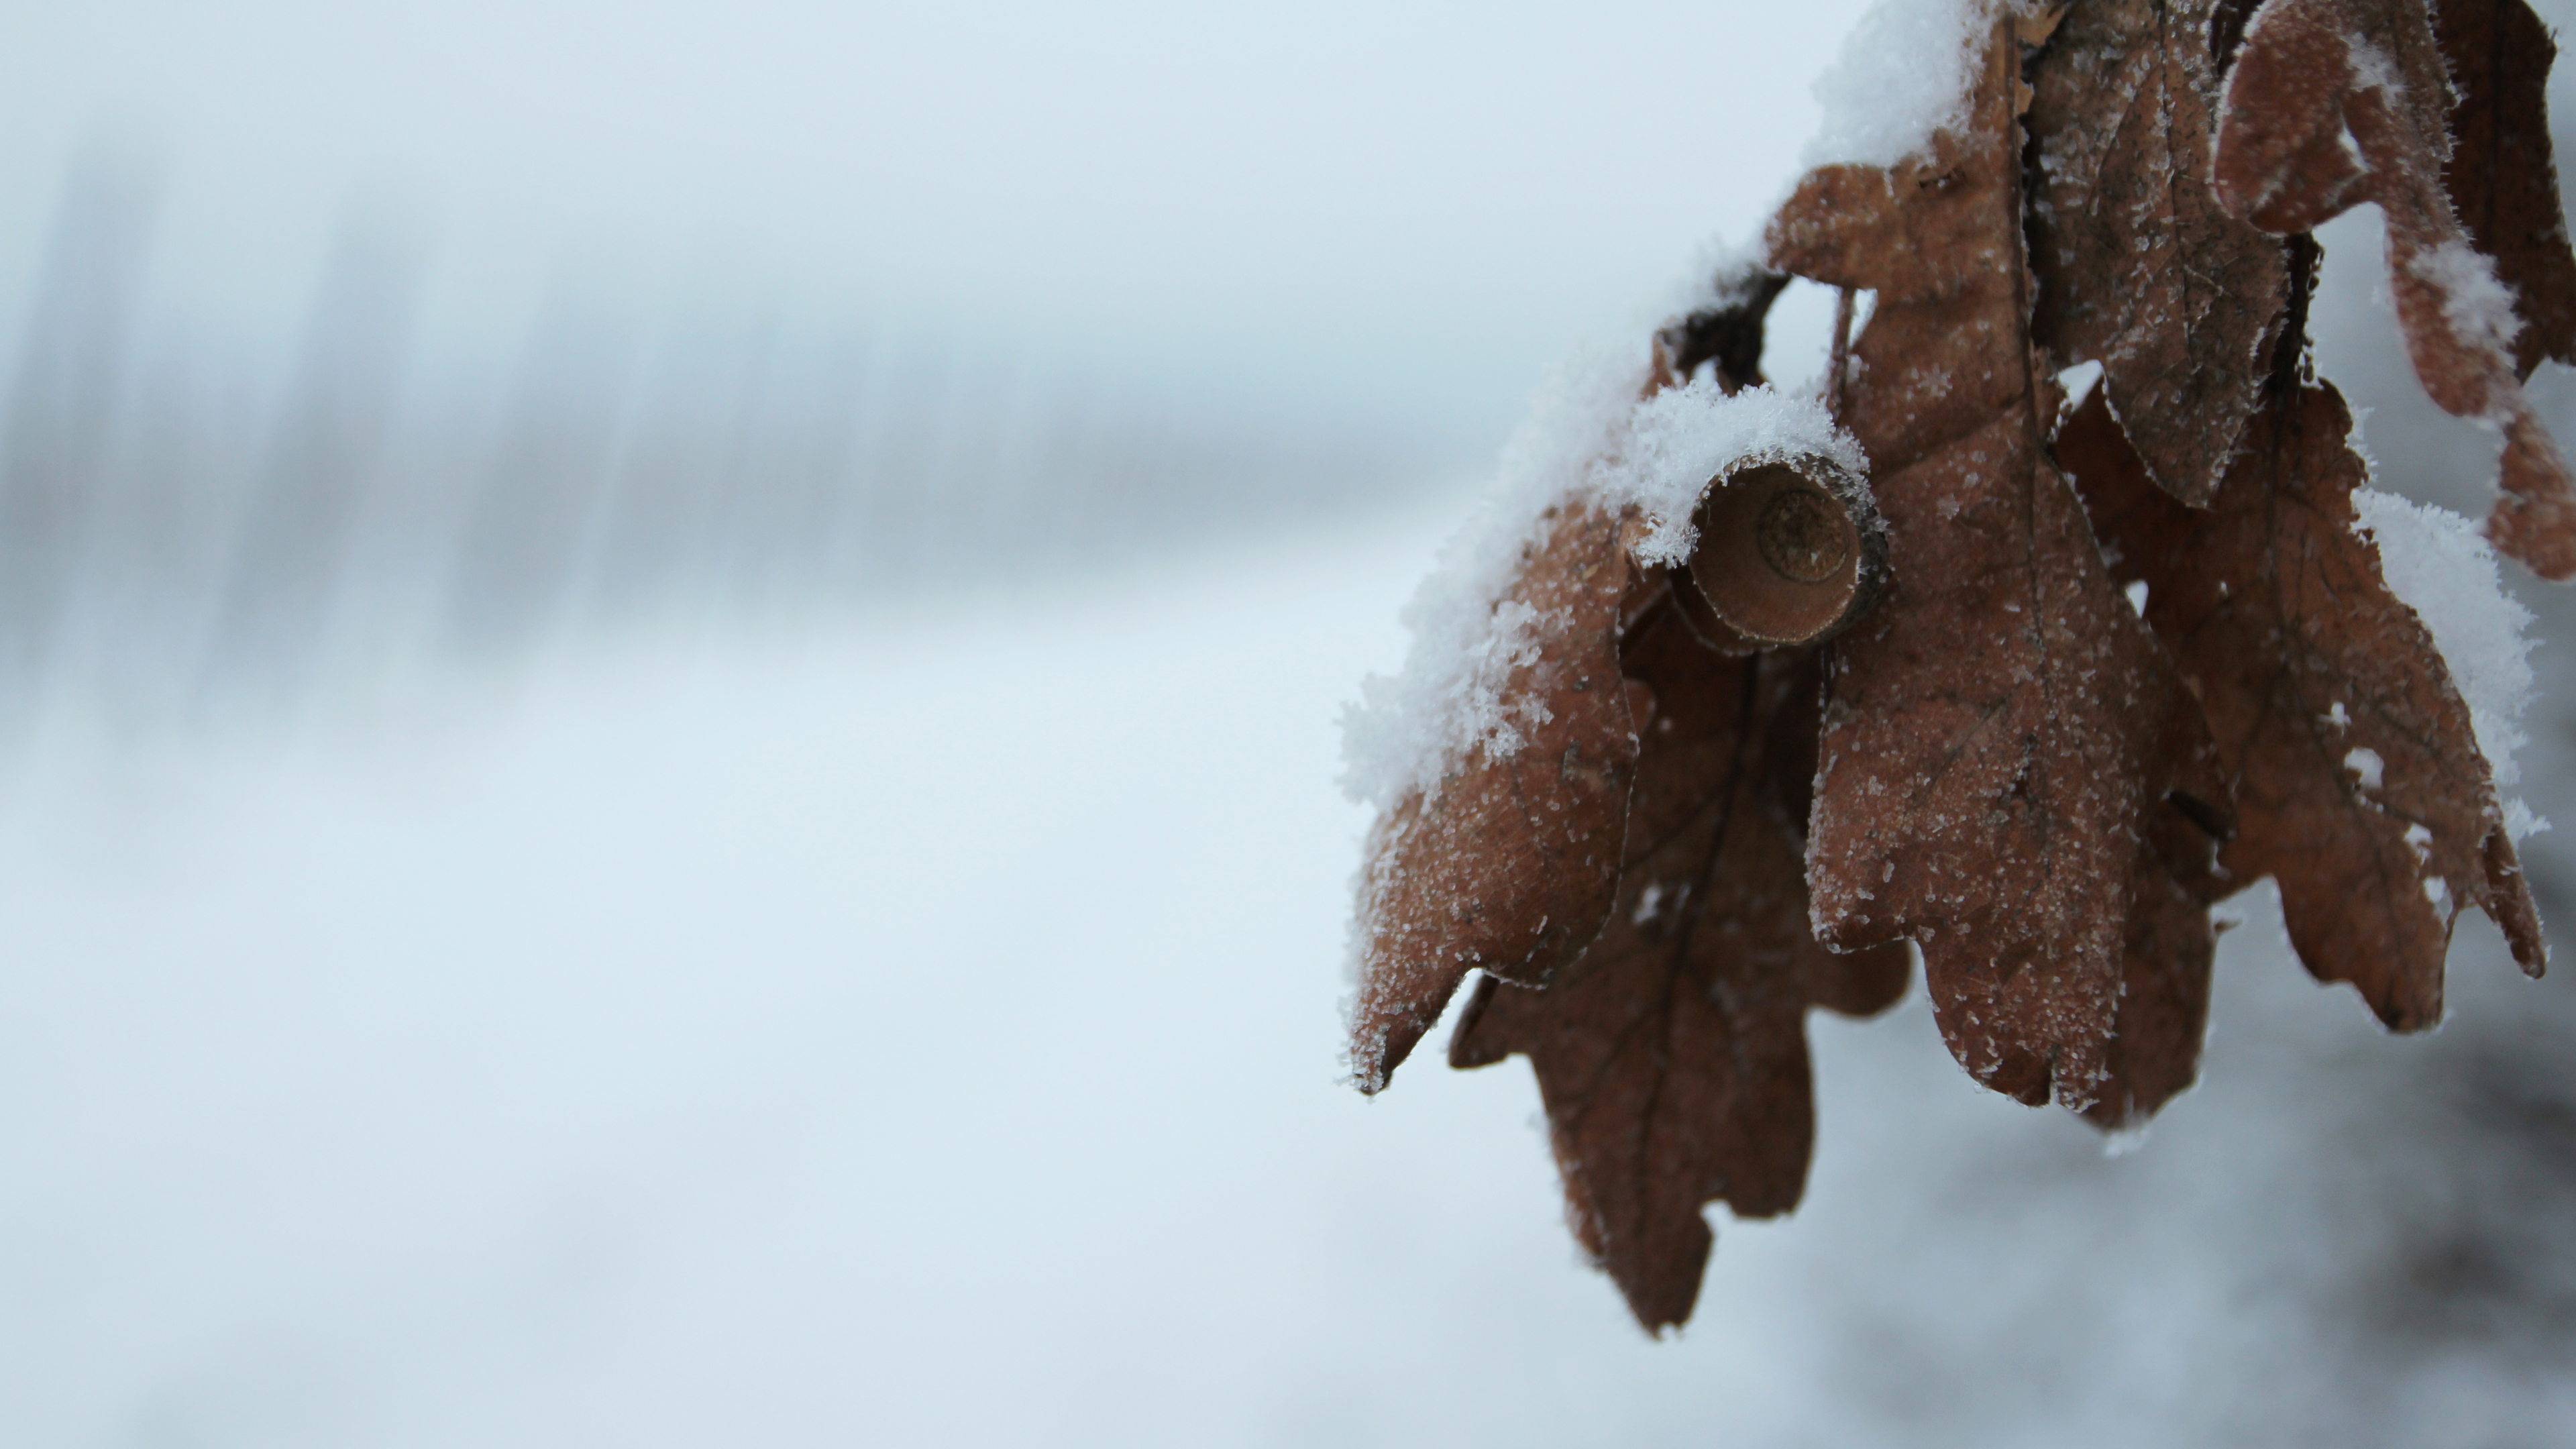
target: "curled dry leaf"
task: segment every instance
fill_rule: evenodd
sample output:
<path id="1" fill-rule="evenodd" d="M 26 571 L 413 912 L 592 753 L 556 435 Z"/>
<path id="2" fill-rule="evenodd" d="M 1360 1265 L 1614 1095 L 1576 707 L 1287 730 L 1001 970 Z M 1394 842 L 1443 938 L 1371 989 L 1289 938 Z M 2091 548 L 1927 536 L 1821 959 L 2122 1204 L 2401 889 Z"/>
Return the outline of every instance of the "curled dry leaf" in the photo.
<path id="1" fill-rule="evenodd" d="M 2494 259 L 2498 278 L 2512 291 L 2522 327 L 2512 346 L 2517 373 L 2526 379 L 2542 358 L 2576 364 L 2576 262 L 2563 214 L 2546 111 L 2546 85 L 2555 56 L 2555 40 L 2524 0 L 2452 0 L 2434 7 L 2433 25 L 2455 95 L 2448 122 L 2454 143 L 2442 179 L 2454 209 L 2478 250 Z"/>
<path id="2" fill-rule="evenodd" d="M 2452 153 L 2444 60 L 2420 0 L 2269 0 L 2253 16 L 2229 76 L 2212 165 L 2216 195 L 2230 211 L 2273 233 L 2307 231 L 2363 200 L 2379 205 L 2386 222 L 2390 287 L 2411 361 L 2428 397 L 2454 415 L 2486 419 L 2504 431 L 2499 502 L 2487 529 L 2497 546 L 2551 580 L 2576 577 L 2576 481 L 2524 395 L 2510 347 L 2521 325 L 2489 259 L 2469 243 L 2444 188 L 2444 168 Z"/>
<path id="3" fill-rule="evenodd" d="M 2218 89 L 2209 0 L 2087 0 L 2068 11 L 2037 70 L 2026 122 L 2037 157 L 2029 208 L 2032 263 L 2039 280 L 2031 331 L 2061 366 L 2099 360 L 2103 383 L 2158 485 L 2186 503 L 2204 504 L 2215 490 L 2246 421 L 2258 404 L 2271 347 L 2283 322 L 2287 277 L 2280 242 L 2220 207 L 2205 174 Z"/>
<path id="4" fill-rule="evenodd" d="M 1537 1073 L 1576 1235 L 1650 1331 L 1688 1319 L 1713 1241 L 1701 1208 L 1721 1199 L 1741 1218 L 1787 1213 L 1801 1197 L 1812 1144 L 1813 1112 L 1803 1015 L 1810 1004 L 1856 1013 L 1879 1011 L 1902 995 L 1909 968 L 1902 945 L 1841 957 L 1825 951 L 1810 936 L 1801 856 L 1821 672 L 1813 648 L 1725 657 L 1699 639 L 1675 587 L 1665 590 L 1632 628 L 1622 662 L 1650 700 L 1617 906 L 1599 940 L 1543 992 L 1485 979 L 1460 1020 L 1451 1048 L 1452 1065 L 1477 1068 L 1524 1052 Z"/>
<path id="5" fill-rule="evenodd" d="M 1846 420 L 1874 462 L 1874 486 L 1890 532 L 1890 587 L 1880 606 L 1836 646 L 1808 861 L 1817 930 L 1828 945 L 1850 949 L 1910 936 L 1922 949 L 1936 1017 L 1955 1055 L 1981 1082 L 2023 1100 L 2092 1109 L 2121 1091 L 2111 1044 L 2123 994 L 2139 863 L 2177 792 L 2208 802 L 2225 798 L 2195 711 L 2159 646 L 2112 586 L 2078 500 L 2042 452 L 2054 392 L 2032 369 L 2021 227 L 2018 38 L 2007 19 L 1991 42 L 1965 131 L 1936 134 L 1929 158 L 1894 169 L 1831 167 L 1810 175 L 1772 225 L 1773 264 L 1836 285 L 1877 288 L 1879 304 L 1855 350 L 1861 374 Z"/>
<path id="6" fill-rule="evenodd" d="M 2383 584 L 2376 545 L 2355 531 L 2351 495 L 2367 473 L 2348 445 L 2349 411 L 2331 386 L 2280 390 L 2253 421 L 2244 450 L 2208 511 L 2185 509 L 2154 491 L 2115 419 L 2094 399 L 2070 416 L 2056 443 L 2125 579 L 2147 585 L 2145 614 L 2201 698 L 2236 800 L 2239 824 L 2221 859 L 2234 885 L 2276 877 L 2295 950 L 2319 980 L 2351 982 L 2391 1029 L 2420 1030 L 2440 1020 L 2446 946 L 2459 909 L 2475 904 L 2498 922 L 2523 967 L 2537 975 L 2546 948 L 2467 711 L 2421 621 Z"/>
<path id="7" fill-rule="evenodd" d="M 1638 744 L 1616 653 L 1618 610 L 1632 577 L 1617 517 L 1587 503 L 1560 503 L 1524 556 L 1508 600 L 1535 611 L 1535 659 L 1513 669 L 1505 690 L 1542 701 L 1547 714 L 1508 755 L 1472 749 L 1437 783 L 1406 798 L 1380 818 L 1368 842 L 1359 900 L 1361 983 L 1352 1016 L 1351 1069 L 1363 1091 L 1380 1091 L 1473 968 L 1529 984 L 1542 983 L 1597 935 L 1616 895 L 1624 826 Z"/>

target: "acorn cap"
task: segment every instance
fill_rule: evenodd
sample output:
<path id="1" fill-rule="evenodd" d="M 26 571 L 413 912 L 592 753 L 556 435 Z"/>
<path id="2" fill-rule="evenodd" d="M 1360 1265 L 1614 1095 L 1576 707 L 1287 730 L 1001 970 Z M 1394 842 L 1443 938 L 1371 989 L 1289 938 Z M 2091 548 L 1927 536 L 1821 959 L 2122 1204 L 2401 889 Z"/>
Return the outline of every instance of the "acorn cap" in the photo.
<path id="1" fill-rule="evenodd" d="M 1864 479 L 1821 455 L 1805 454 L 1785 462 L 1756 465 L 1713 479 L 1695 514 L 1699 540 L 1686 568 L 1694 586 L 1719 619 L 1748 639 L 1764 645 L 1802 644 L 1826 639 L 1849 625 L 1873 603 L 1885 576 L 1886 534 Z"/>

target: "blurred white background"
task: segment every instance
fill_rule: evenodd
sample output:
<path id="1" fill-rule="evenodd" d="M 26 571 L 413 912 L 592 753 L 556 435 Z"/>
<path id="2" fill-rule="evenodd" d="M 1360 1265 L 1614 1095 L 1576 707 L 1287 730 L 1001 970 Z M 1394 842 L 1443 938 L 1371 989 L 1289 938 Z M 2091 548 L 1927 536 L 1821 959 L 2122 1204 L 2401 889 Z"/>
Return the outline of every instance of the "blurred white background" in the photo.
<path id="1" fill-rule="evenodd" d="M 1720 241 L 1748 237 L 1794 174 L 1823 68 L 1857 5 L 1112 7 L 91 4 L 18 15 L 0 77 L 0 1003 L 0 1442 L 23 1446 L 941 1444 L 2546 1445 L 2576 1432 L 2576 997 L 2516 977 L 2483 921 L 2462 926 L 2449 1025 L 2403 1042 L 2297 972 L 2261 900 L 2225 945 L 2206 1082 L 2120 1158 L 2077 1123 L 1978 1092 L 1948 1063 L 1919 1000 L 1869 1024 L 1818 1019 L 1820 1154 L 1806 1209 L 1781 1224 L 1726 1225 L 1695 1326 L 1651 1343 L 1566 1239 L 1525 1065 L 1457 1076 L 1424 1059 L 1374 1104 L 1335 1081 L 1346 890 L 1365 816 L 1334 789 L 1337 704 L 1402 653 L 1395 615 L 1532 387 L 1574 341 L 1641 338 Z M 2323 366 L 2366 406 L 2383 485 L 2477 511 L 2491 445 L 2416 398 L 2376 286 L 2373 219 L 2330 233 Z M 2547 637 L 2525 791 L 2576 829 L 2565 596 L 2527 589 Z M 1813 372 L 1824 307 L 1793 291 L 1773 339 L 1775 376 Z M 2544 912 L 2576 921 L 2576 864 L 2555 834 L 2530 846 Z"/>

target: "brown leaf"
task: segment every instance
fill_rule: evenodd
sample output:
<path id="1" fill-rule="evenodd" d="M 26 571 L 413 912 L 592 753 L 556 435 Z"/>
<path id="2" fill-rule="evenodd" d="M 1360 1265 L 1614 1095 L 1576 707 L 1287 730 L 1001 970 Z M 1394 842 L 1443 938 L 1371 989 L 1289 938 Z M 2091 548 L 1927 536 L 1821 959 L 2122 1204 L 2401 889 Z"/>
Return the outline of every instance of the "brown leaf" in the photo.
<path id="1" fill-rule="evenodd" d="M 1671 592 L 1635 626 L 1622 659 L 1651 695 L 1618 904 L 1598 941 L 1543 992 L 1485 979 L 1461 1019 L 1451 1047 L 1452 1065 L 1475 1068 L 1524 1052 L 1537 1072 L 1577 1239 L 1618 1284 L 1639 1321 L 1652 1332 L 1689 1318 L 1713 1241 L 1701 1207 L 1723 1199 L 1739 1217 L 1768 1217 L 1792 1210 L 1802 1194 L 1812 1141 L 1812 1102 L 1802 1015 L 1811 1003 L 1862 1013 L 1882 1009 L 1902 994 L 1908 969 L 1902 946 L 1838 957 L 1817 946 L 1808 930 L 1800 828 L 1812 759 L 1819 656 L 1809 648 L 1730 658 L 1701 643 Z"/>
<path id="2" fill-rule="evenodd" d="M 1836 643 L 1808 865 L 1817 929 L 1828 945 L 1851 948 L 1909 936 L 1922 948 L 1935 1015 L 1955 1055 L 1979 1081 L 2032 1104 L 2055 1097 L 2082 1111 L 2123 1090 L 2110 1045 L 2122 997 L 2139 856 L 2179 790 L 2207 801 L 2224 798 L 2194 710 L 2159 647 L 2113 587 L 2076 496 L 2042 454 L 2042 418 L 2054 415 L 2054 393 L 2034 372 L 2027 331 L 2029 274 L 2021 254 L 2020 129 L 2013 107 L 2020 49 L 2008 21 L 1991 44 L 1967 133 L 1936 136 L 1931 159 L 1889 171 L 1839 166 L 1810 175 L 1771 229 L 1773 264 L 1835 284 L 1878 288 L 1880 303 L 1855 351 L 1860 370 L 1846 420 L 1869 454 L 1890 535 L 1890 586 L 1878 609 Z"/>
<path id="3" fill-rule="evenodd" d="M 2464 706 L 2421 621 L 2382 582 L 2376 545 L 2355 532 L 2351 494 L 2367 473 L 2347 444 L 2349 412 L 2330 386 L 2278 393 L 2249 428 L 2246 447 L 2208 511 L 2186 510 L 2150 488 L 2117 423 L 2096 399 L 2076 411 L 2057 438 L 2056 455 L 2078 479 L 2120 576 L 2147 584 L 2146 615 L 2201 699 L 2235 795 L 2240 825 L 2221 858 L 2237 889 L 2269 874 L 2279 882 L 2289 933 L 2301 959 L 2319 980 L 2351 982 L 2391 1029 L 2419 1030 L 2440 1020 L 2444 954 L 2459 909 L 2476 904 L 2497 920 L 2527 971 L 2539 973 L 2545 945 Z"/>
<path id="4" fill-rule="evenodd" d="M 2420 140 L 2436 167 L 2448 153 L 2447 80 L 2418 0 L 2269 0 L 2254 12 L 2227 76 L 2214 145 L 2212 180 L 2221 206 L 2276 235 L 2313 230 L 2357 203 L 2376 199 L 2374 166 L 2356 144 L 2345 110 L 2368 68 L 2371 92 L 2389 97 L 2404 128 Z"/>
<path id="5" fill-rule="evenodd" d="M 2039 281 L 2032 333 L 2061 366 L 2098 359 L 2110 399 L 2159 485 L 2187 503 L 2203 504 L 2214 491 L 2260 392 L 2288 295 L 2281 243 L 2219 207 L 2205 173 L 2218 89 L 2209 0 L 2089 0 L 2072 8 L 2036 65 L 2027 124 L 2038 156 L 2030 207 L 2031 262 Z"/>
<path id="6" fill-rule="evenodd" d="M 2495 260 L 2498 276 L 2513 291 L 2524 326 L 2513 347 L 2517 373 L 2526 379 L 2542 357 L 2576 364 L 2576 262 L 2562 210 L 2546 107 L 2546 87 L 2556 48 L 2549 31 L 2523 0 L 2449 0 L 2433 8 L 2434 31 L 2455 92 L 2448 119 L 2454 145 L 2442 178 L 2451 203 L 2478 249 Z"/>
<path id="7" fill-rule="evenodd" d="M 1361 988 L 1352 1015 L 1351 1068 L 1362 1091 L 1378 1091 L 1435 1020 L 1471 968 L 1535 986 L 1581 952 L 1599 931 L 1617 891 L 1621 845 L 1638 745 L 1616 651 L 1619 605 L 1632 577 L 1619 519 L 1587 504 L 1568 502 L 1553 508 L 1537 542 L 1528 547 L 1509 597 L 1537 610 L 1536 661 L 1513 670 L 1506 690 L 1539 698 L 1550 715 L 1519 749 L 1503 757 L 1473 750 L 1433 786 L 1408 797 L 1380 818 L 1367 845 L 1359 902 Z"/>
<path id="8" fill-rule="evenodd" d="M 2140 1124 L 2195 1081 L 2206 1029 L 2215 941 L 2207 892 L 2178 878 L 2156 851 L 2142 849 L 2133 854 L 2132 896 L 2122 946 L 2121 991 L 2106 1057 L 2106 1080 L 2082 1115 L 2093 1125 L 2111 1131 Z"/>
<path id="9" fill-rule="evenodd" d="M 2229 78 L 2212 164 L 2216 192 L 2223 206 L 2269 231 L 2306 231 L 2365 199 L 2379 205 L 2386 220 L 2390 287 L 2413 367 L 2428 396 L 2449 413 L 2492 420 L 2505 434 L 2499 481 L 2504 493 L 2487 525 L 2495 544 L 2548 579 L 2576 578 L 2576 482 L 2522 391 L 2496 298 L 2483 295 L 2497 284 L 2452 211 L 2442 172 L 2452 153 L 2444 63 L 2420 0 L 2270 0 L 2252 20 Z"/>
<path id="10" fill-rule="evenodd" d="M 2217 934 L 2208 909 L 2231 891 L 2212 846 L 2233 837 L 2236 825 L 2222 765 L 2197 702 L 2181 694 L 2167 720 L 2155 757 L 2188 763 L 2190 783 L 2167 796 L 2166 807 L 2148 810 L 2132 860 L 2131 895 L 2122 943 L 2121 991 L 2107 1057 L 2108 1078 L 2084 1117 L 2106 1131 L 2138 1125 L 2195 1082 L 2205 1035 Z"/>

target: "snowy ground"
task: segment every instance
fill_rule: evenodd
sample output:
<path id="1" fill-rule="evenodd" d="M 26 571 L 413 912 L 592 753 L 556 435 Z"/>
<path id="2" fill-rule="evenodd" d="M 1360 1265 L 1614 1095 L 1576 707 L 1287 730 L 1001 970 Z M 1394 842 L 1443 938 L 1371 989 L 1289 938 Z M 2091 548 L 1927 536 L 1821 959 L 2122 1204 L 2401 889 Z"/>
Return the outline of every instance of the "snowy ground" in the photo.
<path id="1" fill-rule="evenodd" d="M 2454 1022 L 2428 1041 L 2385 1038 L 2348 994 L 2307 984 L 2262 912 L 2228 938 L 2206 1084 L 2117 1159 L 2086 1128 L 1974 1090 L 1943 1054 L 1919 1000 L 1871 1024 L 1819 1021 L 1821 1150 L 1807 1208 L 1788 1223 L 1726 1227 L 1697 1325 L 1678 1343 L 1645 1340 L 1565 1238 L 1525 1066 L 1454 1075 L 1425 1060 L 1374 1104 L 1335 1082 L 1334 978 L 1360 815 L 1335 793 L 1333 713 L 1359 666 L 1394 658 L 1393 614 L 1447 520 L 1427 512 L 1074 587 L 625 655 L 586 653 L 437 722 L 323 725 L 292 741 L 93 756 L 58 740 L 0 820 L 0 909 L 13 943 L 0 991 L 0 1439 L 16 1445 L 1395 1444 L 2544 1444 L 2576 1432 L 2576 1103 L 2572 988 L 2520 981 L 2482 927 L 2462 932 Z"/>

